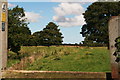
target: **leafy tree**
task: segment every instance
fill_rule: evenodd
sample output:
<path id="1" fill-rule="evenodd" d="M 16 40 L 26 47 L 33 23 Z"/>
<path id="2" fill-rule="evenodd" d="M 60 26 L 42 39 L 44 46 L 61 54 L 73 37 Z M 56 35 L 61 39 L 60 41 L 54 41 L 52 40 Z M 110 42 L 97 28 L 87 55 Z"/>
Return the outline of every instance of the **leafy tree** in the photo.
<path id="1" fill-rule="evenodd" d="M 43 44 L 42 39 L 42 37 L 45 35 L 42 35 L 42 31 L 38 31 L 34 33 L 33 33 L 32 37 L 33 35 L 32 41 L 34 45 L 34 46 L 38 46 Z"/>
<path id="2" fill-rule="evenodd" d="M 96 2 L 92 4 L 87 8 L 87 9 L 84 14 L 83 13 L 86 22 L 87 23 L 82 26 L 82 31 L 80 33 L 83 35 L 81 36 L 88 38 L 84 40 L 95 42 L 102 44 L 107 44 L 107 45 L 109 44 L 108 41 L 109 43 L 108 38 L 109 40 L 108 35 L 108 22 L 111 16 L 118 16 L 116 15 L 120 14 L 120 2 Z"/>
<path id="3" fill-rule="evenodd" d="M 20 51 L 20 46 L 23 45 L 27 45 L 28 44 L 28 40 L 26 39 L 30 39 L 28 38 L 30 34 L 31 36 L 31 32 L 27 26 L 29 24 L 25 21 L 27 20 L 23 17 L 25 17 L 24 9 L 23 8 L 19 8 L 17 5 L 15 8 L 11 9 L 8 10 L 8 39 L 9 45 L 8 43 L 8 48 L 14 52 L 18 53 L 19 49 Z"/>
<path id="4" fill-rule="evenodd" d="M 58 27 L 55 23 L 52 22 L 48 23 L 48 25 L 42 30 L 44 31 L 40 31 L 36 32 L 33 34 L 34 38 L 36 41 L 35 43 L 38 45 L 49 45 L 47 46 L 52 45 L 57 45 L 62 44 L 63 40 L 62 41 L 63 36 L 62 38 L 62 33 L 61 33 L 59 28 L 58 30 Z"/>

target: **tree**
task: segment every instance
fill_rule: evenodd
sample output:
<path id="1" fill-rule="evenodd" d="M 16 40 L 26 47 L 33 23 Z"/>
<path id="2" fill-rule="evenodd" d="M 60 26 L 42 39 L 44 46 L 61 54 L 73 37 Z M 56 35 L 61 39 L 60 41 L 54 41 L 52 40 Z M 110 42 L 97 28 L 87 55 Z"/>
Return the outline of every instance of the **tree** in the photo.
<path id="1" fill-rule="evenodd" d="M 9 41 L 8 48 L 12 51 L 18 53 L 19 49 L 20 51 L 20 46 L 23 45 L 27 45 L 28 44 L 28 40 L 26 40 L 30 38 L 28 38 L 29 36 L 30 34 L 31 36 L 31 32 L 27 26 L 29 24 L 25 21 L 27 20 L 23 17 L 25 17 L 24 9 L 23 8 L 19 8 L 17 5 L 15 8 L 11 9 L 8 10 L 8 43 Z"/>
<path id="2" fill-rule="evenodd" d="M 36 32 L 33 34 L 34 38 L 36 41 L 35 43 L 38 45 L 47 45 L 48 46 L 53 45 L 57 45 L 62 44 L 63 40 L 62 41 L 63 36 L 62 38 L 62 33 L 61 33 L 59 28 L 58 30 L 58 27 L 55 23 L 52 22 L 48 23 L 48 25 L 42 30 L 44 31 L 40 31 Z"/>
<path id="3" fill-rule="evenodd" d="M 34 46 L 39 46 L 43 44 L 42 41 L 42 36 L 43 38 L 42 31 L 38 31 L 34 33 L 33 33 L 32 37 L 33 35 L 32 42 Z"/>
<path id="4" fill-rule="evenodd" d="M 102 44 L 107 44 L 107 45 L 109 44 L 108 31 L 108 22 L 111 16 L 118 16 L 116 15 L 120 14 L 120 2 L 96 2 L 94 3 L 88 7 L 84 14 L 83 13 L 86 22 L 87 23 L 82 26 L 82 31 L 79 33 L 81 33 L 83 37 L 88 38 L 86 39 L 84 40 L 89 40 L 93 42 L 96 42 Z"/>

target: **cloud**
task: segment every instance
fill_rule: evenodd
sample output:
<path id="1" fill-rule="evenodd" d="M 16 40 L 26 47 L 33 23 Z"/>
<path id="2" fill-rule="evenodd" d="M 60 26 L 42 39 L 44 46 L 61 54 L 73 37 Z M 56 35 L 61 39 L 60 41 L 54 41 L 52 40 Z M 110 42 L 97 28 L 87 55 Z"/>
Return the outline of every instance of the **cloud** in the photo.
<path id="1" fill-rule="evenodd" d="M 106 0 L 9 0 L 8 1 L 9 2 L 94 2 L 99 1 L 97 2 L 101 1 L 99 2 L 105 2 Z M 120 1 L 120 0 L 108 0 L 106 1 L 108 1 L 112 2 L 117 1 L 117 2 Z M 7 0 L 4 0 L 6 1 L 7 1 Z"/>
<path id="2" fill-rule="evenodd" d="M 38 22 L 42 16 L 41 17 L 39 13 L 29 12 L 25 12 L 25 18 L 27 18 L 27 21 L 30 22 Z"/>
<path id="3" fill-rule="evenodd" d="M 83 25 L 84 24 L 85 24 L 84 20 L 83 15 L 78 15 L 80 16 L 76 16 L 72 18 L 68 18 L 63 16 L 55 16 L 53 17 L 54 21 L 58 22 L 59 25 L 65 27 L 79 26 Z"/>
<path id="4" fill-rule="evenodd" d="M 81 5 L 80 3 L 62 3 L 57 6 L 59 7 L 55 7 L 54 10 L 56 14 L 57 15 L 53 16 L 53 20 L 59 24 L 59 25 L 64 27 L 79 26 L 83 26 L 81 25 L 85 24 L 84 18 L 82 14 L 85 10 L 84 9 Z M 71 17 L 66 17 L 69 16 Z"/>
<path id="5" fill-rule="evenodd" d="M 84 8 L 78 3 L 61 3 L 59 6 L 59 7 L 54 8 L 55 11 L 57 15 L 61 15 L 62 16 L 71 14 L 75 14 L 78 15 L 82 13 L 83 11 L 84 13 Z"/>
<path id="6" fill-rule="evenodd" d="M 51 2 L 95 2 L 99 0 L 97 0 L 51 0 Z"/>
<path id="7" fill-rule="evenodd" d="M 14 7 L 17 5 L 9 3 L 8 2 L 8 6 L 9 8 Z"/>

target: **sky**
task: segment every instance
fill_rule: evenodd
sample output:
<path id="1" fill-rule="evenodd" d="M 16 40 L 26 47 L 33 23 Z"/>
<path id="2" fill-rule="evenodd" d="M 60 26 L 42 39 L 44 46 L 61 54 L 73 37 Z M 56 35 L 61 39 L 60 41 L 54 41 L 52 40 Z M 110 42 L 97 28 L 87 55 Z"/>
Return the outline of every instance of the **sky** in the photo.
<path id="1" fill-rule="evenodd" d="M 93 2 L 98 1 L 98 0 L 7 0 L 9 2 Z M 103 0 L 99 0 L 100 1 L 105 1 Z M 5 0 L 3 0 L 5 1 L 7 1 Z M 108 0 L 105 0 L 106 1 Z M 115 1 L 116 1 L 117 0 L 115 0 Z"/>
<path id="2" fill-rule="evenodd" d="M 44 30 L 42 29 L 46 27 L 45 26 L 50 22 L 53 22 L 57 24 L 58 25 L 59 25 L 60 32 L 62 33 L 64 37 L 63 39 L 63 43 L 69 43 L 67 44 L 72 43 L 72 44 L 76 43 L 79 43 L 84 40 L 84 36 L 83 38 L 81 34 L 80 34 L 82 26 L 83 25 L 85 24 L 84 18 L 82 14 L 83 13 L 84 13 L 87 8 L 92 2 L 54 2 L 56 0 L 52 0 L 53 2 L 9 2 L 8 4 L 9 8 L 12 8 L 16 6 L 16 5 L 20 5 L 19 6 L 24 8 L 25 12 L 25 18 L 27 18 L 27 21 L 31 23 L 28 26 L 32 32 L 33 33 L 37 31 Z"/>

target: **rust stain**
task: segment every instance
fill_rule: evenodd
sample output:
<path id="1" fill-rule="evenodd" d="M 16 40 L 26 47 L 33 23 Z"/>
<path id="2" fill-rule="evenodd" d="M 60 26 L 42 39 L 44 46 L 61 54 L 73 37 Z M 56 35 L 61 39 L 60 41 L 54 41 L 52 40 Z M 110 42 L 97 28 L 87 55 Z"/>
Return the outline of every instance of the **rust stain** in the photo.
<path id="1" fill-rule="evenodd" d="M 112 77 L 113 79 L 117 78 L 118 80 L 119 76 L 117 75 L 119 75 L 117 66 L 116 65 L 112 65 Z"/>

